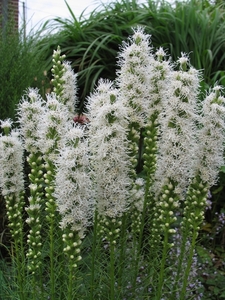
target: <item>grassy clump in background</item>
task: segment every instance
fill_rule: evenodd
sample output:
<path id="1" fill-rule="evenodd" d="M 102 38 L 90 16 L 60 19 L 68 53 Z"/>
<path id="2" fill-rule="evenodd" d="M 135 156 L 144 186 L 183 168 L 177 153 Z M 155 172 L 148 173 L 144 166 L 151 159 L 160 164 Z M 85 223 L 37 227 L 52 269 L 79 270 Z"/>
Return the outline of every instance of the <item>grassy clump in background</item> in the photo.
<path id="1" fill-rule="evenodd" d="M 0 119 L 10 118 L 15 119 L 15 109 L 25 90 L 29 86 L 44 88 L 44 82 L 45 78 L 44 71 L 44 61 L 42 57 L 42 53 L 38 50 L 37 43 L 40 35 L 37 33 L 33 36 L 29 35 L 24 40 L 24 34 L 23 30 L 17 32 L 13 23 L 9 20 L 5 27 L 0 29 L 0 76 L 1 80 L 0 91 Z"/>
<path id="2" fill-rule="evenodd" d="M 50 70 L 51 64 L 51 56 L 53 49 L 60 45 L 62 51 L 72 63 L 72 66 L 78 75 L 78 84 L 80 88 L 80 105 L 82 110 L 86 97 L 93 89 L 100 77 L 104 78 L 115 79 L 116 58 L 121 42 L 127 38 L 132 32 L 132 27 L 140 25 L 145 27 L 145 31 L 152 36 L 152 45 L 156 48 L 163 46 L 171 56 L 174 61 L 180 56 L 181 52 L 190 53 L 191 64 L 198 69 L 203 70 L 204 80 L 207 86 L 212 85 L 217 81 L 223 84 L 225 80 L 224 74 L 225 62 L 224 9 L 221 5 L 211 4 L 206 0 L 197 0 L 177 1 L 174 5 L 166 1 L 154 1 L 150 0 L 140 4 L 135 0 L 131 1 L 123 0 L 101 5 L 86 18 L 82 14 L 78 19 L 68 5 L 71 16 L 70 19 L 57 18 L 48 24 L 49 26 L 58 27 L 58 32 L 51 37 L 47 36 L 40 41 L 40 50 L 44 53 L 47 63 L 47 69 Z"/>

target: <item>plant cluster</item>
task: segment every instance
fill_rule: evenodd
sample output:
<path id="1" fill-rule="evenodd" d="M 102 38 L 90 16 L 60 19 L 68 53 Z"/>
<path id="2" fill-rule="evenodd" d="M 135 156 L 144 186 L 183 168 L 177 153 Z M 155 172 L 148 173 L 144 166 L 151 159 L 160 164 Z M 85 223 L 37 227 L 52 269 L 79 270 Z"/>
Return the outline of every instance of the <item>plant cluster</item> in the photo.
<path id="1" fill-rule="evenodd" d="M 174 61 L 179 57 L 181 52 L 189 53 L 190 61 L 193 66 L 199 70 L 203 70 L 204 81 L 201 82 L 203 90 L 214 85 L 216 81 L 224 85 L 224 68 L 225 64 L 224 37 L 224 7 L 207 0 L 197 0 L 175 1 L 172 5 L 171 2 L 162 0 L 156 1 L 151 0 L 140 3 L 135 0 L 124 0 L 120 1 L 114 0 L 107 4 L 100 4 L 91 14 L 86 17 L 85 10 L 78 18 L 67 4 L 71 16 L 67 19 L 57 18 L 46 24 L 48 29 L 55 28 L 59 29 L 55 34 L 49 35 L 40 40 L 39 51 L 43 53 L 49 63 L 47 69 L 50 70 L 51 66 L 51 57 L 53 49 L 60 45 L 62 51 L 72 63 L 73 70 L 79 74 L 78 80 L 79 90 L 79 101 L 80 111 L 82 111 L 85 105 L 85 97 L 94 90 L 99 78 L 107 78 L 111 80 L 115 80 L 116 62 L 116 57 L 119 50 L 118 45 L 132 33 L 131 28 L 137 26 L 144 26 L 146 33 L 152 34 L 152 45 L 156 48 L 162 46 L 169 51 Z"/>
<path id="2" fill-rule="evenodd" d="M 77 78 L 59 47 L 53 52 L 53 91 L 43 100 L 36 89 L 28 89 L 17 108 L 19 129 L 13 129 L 9 120 L 0 122 L 4 133 L 0 137 L 0 186 L 6 201 L 7 214 L 13 240 L 12 265 L 16 282 L 10 286 L 19 299 L 74 299 L 169 299 L 203 299 L 203 287 L 197 277 L 198 262 L 196 256 L 199 234 L 207 206 L 209 189 L 217 182 L 219 170 L 223 163 L 225 100 L 221 86 L 216 85 L 204 94 L 204 100 L 200 102 L 201 73 L 190 64 L 189 57 L 184 53 L 173 63 L 161 46 L 155 52 L 151 45 L 150 36 L 140 27 L 133 30 L 133 35 L 122 45 L 118 58 L 118 67 L 115 81 L 100 80 L 94 92 L 88 97 L 85 115 L 78 116 Z M 28 204 L 24 205 L 23 157 L 29 165 L 27 189 L 29 193 Z M 3 292 L 9 297 L 10 293 L 6 286 Z"/>

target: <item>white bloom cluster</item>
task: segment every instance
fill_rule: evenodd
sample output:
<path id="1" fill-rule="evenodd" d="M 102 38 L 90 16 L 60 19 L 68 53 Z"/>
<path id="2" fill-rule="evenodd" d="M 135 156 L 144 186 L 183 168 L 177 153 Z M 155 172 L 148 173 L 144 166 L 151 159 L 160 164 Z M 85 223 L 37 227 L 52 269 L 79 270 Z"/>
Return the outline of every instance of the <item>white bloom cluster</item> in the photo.
<path id="1" fill-rule="evenodd" d="M 154 178 L 155 174 L 157 159 L 158 148 L 159 124 L 159 115 L 162 111 L 164 95 L 170 80 L 170 75 L 172 68 L 170 61 L 166 59 L 166 54 L 161 47 L 156 52 L 154 58 L 149 66 L 148 88 L 149 90 L 149 98 L 147 102 L 148 107 L 147 112 L 147 119 L 145 127 L 143 131 L 144 143 L 142 159 L 143 158 L 144 169 L 146 173 L 145 194 L 144 199 L 145 203 L 153 201 L 151 195 L 152 184 L 155 180 Z M 139 147 L 140 149 L 140 142 Z"/>
<path id="2" fill-rule="evenodd" d="M 107 216 L 111 218 L 115 218 L 121 216 L 128 206 L 129 189 L 131 183 L 129 178 L 130 166 L 130 159 L 127 151 L 128 143 L 126 139 L 127 117 L 127 110 L 117 98 L 118 90 L 113 88 L 112 83 L 101 81 L 100 82 L 95 92 L 89 97 L 88 108 L 88 112 L 87 116 L 90 121 L 89 128 L 89 139 L 90 159 L 94 184 L 96 205 L 98 213 L 103 216 Z"/>
<path id="3" fill-rule="evenodd" d="M 52 60 L 54 64 L 59 64 L 62 62 L 58 60 L 59 57 L 63 59 L 67 58 L 66 57 L 65 55 L 61 56 L 61 50 L 59 46 L 58 45 L 57 50 L 53 50 L 53 58 Z"/>
<path id="4" fill-rule="evenodd" d="M 77 74 L 75 74 L 69 62 L 63 62 L 63 66 L 64 70 L 61 80 L 62 78 L 63 84 L 62 82 L 63 92 L 63 102 L 67 107 L 70 113 L 73 114 L 74 114 L 75 109 L 79 108 L 78 107 L 78 99 L 76 94 L 77 92 Z"/>
<path id="5" fill-rule="evenodd" d="M 149 91 L 148 90 L 149 95 L 149 99 L 146 104 L 148 105 L 148 109 L 147 110 L 148 114 L 147 116 L 148 118 L 152 116 L 156 113 L 156 117 L 161 112 L 162 108 L 162 99 L 164 95 L 170 80 L 170 74 L 172 70 L 172 66 L 170 61 L 165 59 L 166 58 L 166 54 L 162 47 L 160 47 L 156 52 L 154 58 L 155 59 L 151 59 L 151 64 L 149 65 L 149 69 L 148 82 L 147 84 Z"/>
<path id="6" fill-rule="evenodd" d="M 24 191 L 23 163 L 23 155 L 24 151 L 22 142 L 20 138 L 20 135 L 18 131 L 12 130 L 9 135 L 1 135 L 0 138 L 0 186 L 3 196 L 9 195 L 13 193 L 17 195 Z M 2 121 L 2 128 L 7 125 Z M 10 124 L 7 119 L 8 126 Z"/>
<path id="7" fill-rule="evenodd" d="M 197 134 L 198 142 L 195 149 L 195 156 L 193 168 L 195 169 L 197 174 L 199 173 L 202 181 L 210 186 L 216 183 L 218 175 L 218 170 L 224 163 L 224 149 L 225 109 L 225 98 L 221 96 L 220 90 L 223 89 L 219 86 L 215 86 L 203 102 L 201 123 L 202 127 Z"/>
<path id="8" fill-rule="evenodd" d="M 56 162 L 55 190 L 54 195 L 56 199 L 57 208 L 62 218 L 60 225 L 64 229 L 68 227 L 79 233 L 80 237 L 82 237 L 87 226 L 89 225 L 93 210 L 93 206 L 91 202 L 91 182 L 88 170 L 89 164 L 87 152 L 87 140 L 84 139 L 84 128 L 77 126 L 69 129 L 65 142 L 65 146 L 61 148 Z"/>
<path id="9" fill-rule="evenodd" d="M 7 120 L 2 121 L 4 120 L 1 120 L 1 126 L 0 126 L 2 129 L 7 131 L 7 135 L 9 133 L 12 127 L 12 125 L 13 123 L 11 119 L 5 119 Z"/>
<path id="10" fill-rule="evenodd" d="M 135 183 L 132 191 L 133 193 L 132 198 L 132 202 L 137 210 L 140 212 L 144 211 L 143 210 L 143 208 L 145 192 L 144 186 L 145 188 L 145 182 L 143 178 L 137 178 L 135 181 Z"/>
<path id="11" fill-rule="evenodd" d="M 197 107 L 197 100 L 199 84 L 199 72 L 191 67 L 188 71 L 174 71 L 170 73 L 171 79 L 164 94 L 163 105 L 163 109 L 159 116 L 160 130 L 160 136 L 158 142 L 158 147 L 159 151 L 157 164 L 155 188 L 156 193 L 162 189 L 168 178 L 176 184 L 177 188 L 176 192 L 181 195 L 188 183 L 188 179 L 193 175 L 190 170 L 190 164 L 195 155 L 195 144 L 196 122 L 198 120 Z"/>
<path id="12" fill-rule="evenodd" d="M 58 149 L 64 145 L 64 141 L 63 140 L 66 135 L 70 118 L 70 115 L 66 105 L 60 103 L 55 94 L 47 94 L 47 100 L 44 113 L 41 117 L 39 125 L 39 134 L 38 145 L 41 150 L 43 154 L 44 159 L 46 160 L 54 161 L 57 156 Z"/>
<path id="13" fill-rule="evenodd" d="M 44 113 L 44 105 L 43 107 L 44 102 L 38 93 L 38 90 L 36 89 L 29 88 L 26 94 L 21 101 L 18 106 L 18 119 L 20 126 L 21 133 L 23 137 L 24 141 L 25 149 L 30 152 L 36 153 L 40 150 L 37 143 L 40 137 L 39 126 L 41 122 L 41 119 Z"/>
<path id="14" fill-rule="evenodd" d="M 129 117 L 130 123 L 134 123 L 139 124 L 139 128 L 144 126 L 145 116 L 146 111 L 148 111 L 148 105 L 149 93 L 148 81 L 149 77 L 149 67 L 153 59 L 150 48 L 149 43 L 150 36 L 145 34 L 144 33 L 142 28 L 138 28 L 130 39 L 129 43 L 124 43 L 122 50 L 119 54 L 119 60 L 118 64 L 120 68 L 117 72 L 118 77 L 117 79 L 118 85 L 120 89 L 120 101 L 122 101 L 125 106 L 129 108 Z"/>
<path id="15" fill-rule="evenodd" d="M 119 54 L 119 59 L 118 64 L 120 68 L 117 72 L 118 77 L 117 82 L 120 89 L 120 101 L 123 101 L 125 106 L 129 107 L 129 115 L 130 123 L 137 123 L 140 127 L 144 127 L 146 121 L 146 117 L 150 118 L 157 110 L 157 112 L 161 111 L 161 97 L 167 88 L 169 76 L 172 68 L 170 61 L 165 59 L 166 55 L 165 51 L 160 47 L 154 55 L 150 46 L 150 36 L 144 33 L 143 28 L 139 27 L 134 32 L 133 36 L 130 38 L 129 43 L 124 43 L 122 50 Z"/>

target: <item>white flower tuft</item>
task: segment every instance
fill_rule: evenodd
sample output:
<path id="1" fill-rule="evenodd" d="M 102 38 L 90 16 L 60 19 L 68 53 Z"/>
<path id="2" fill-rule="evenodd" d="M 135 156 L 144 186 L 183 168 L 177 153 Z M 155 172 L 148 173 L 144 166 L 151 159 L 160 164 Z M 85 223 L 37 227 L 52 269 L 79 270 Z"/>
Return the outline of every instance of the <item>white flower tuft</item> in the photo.
<path id="1" fill-rule="evenodd" d="M 3 129 L 11 129 L 12 125 L 12 123 L 13 123 L 11 119 L 7 119 L 5 120 L 1 120 L 1 124 L 0 127 Z"/>
<path id="2" fill-rule="evenodd" d="M 225 98 L 220 95 L 221 86 L 215 86 L 209 94 L 204 100 L 202 109 L 201 128 L 197 133 L 198 143 L 196 146 L 194 164 L 193 166 L 196 172 L 196 173 L 200 173 L 200 176 L 203 182 L 211 186 L 216 183 L 218 176 L 218 171 L 221 166 L 224 165 L 224 149 L 225 109 Z"/>
<path id="3" fill-rule="evenodd" d="M 37 143 L 40 137 L 39 126 L 42 121 L 42 117 L 44 113 L 44 102 L 40 95 L 38 94 L 38 90 L 36 89 L 29 88 L 26 94 L 21 101 L 18 106 L 18 119 L 20 126 L 21 133 L 24 141 L 25 149 L 30 152 L 36 153 L 40 150 Z"/>
<path id="4" fill-rule="evenodd" d="M 164 96 L 170 81 L 170 77 L 172 70 L 172 65 L 170 60 L 166 60 L 166 53 L 161 46 L 156 52 L 154 58 L 151 59 L 151 62 L 148 67 L 149 69 L 148 74 L 149 72 L 147 84 L 148 90 L 148 97 L 146 97 L 146 109 L 148 120 L 154 115 L 157 119 L 158 114 L 162 111 L 162 99 Z"/>
<path id="5" fill-rule="evenodd" d="M 144 33 L 142 28 L 137 28 L 134 32 L 133 36 L 130 38 L 129 43 L 124 43 L 122 50 L 119 54 L 119 59 L 118 64 L 120 68 L 117 72 L 118 77 L 117 81 L 120 89 L 120 100 L 128 109 L 130 123 L 134 123 L 139 124 L 140 128 L 144 126 L 145 120 L 145 115 L 147 107 L 146 105 L 148 101 L 149 97 L 148 81 L 149 71 L 149 67 L 153 58 L 149 44 L 150 36 Z"/>
<path id="6" fill-rule="evenodd" d="M 60 225 L 64 229 L 69 226 L 73 230 L 79 233 L 81 237 L 82 237 L 88 225 L 90 225 L 90 219 L 92 218 L 93 206 L 91 199 L 91 182 L 88 171 L 89 163 L 87 153 L 87 142 L 84 138 L 84 128 L 78 126 L 70 128 L 65 142 L 65 146 L 61 148 L 56 162 L 55 190 L 54 195 L 56 199 L 57 208 L 62 218 Z"/>
<path id="7" fill-rule="evenodd" d="M 47 99 L 46 106 L 40 121 L 39 127 L 39 138 L 37 142 L 39 147 L 44 155 L 44 159 L 47 160 L 53 161 L 56 159 L 58 150 L 64 145 L 64 139 L 67 133 L 68 127 L 71 121 L 70 120 L 70 115 L 66 105 L 62 104 L 57 98 L 55 94 L 47 95 Z"/>
<path id="8" fill-rule="evenodd" d="M 89 127 L 89 144 L 92 174 L 94 183 L 96 206 L 98 213 L 103 216 L 107 216 L 111 218 L 115 218 L 121 216 L 128 206 L 129 188 L 131 183 L 129 178 L 130 166 L 130 160 L 127 151 L 128 143 L 126 139 L 127 117 L 127 110 L 117 98 L 119 91 L 113 88 L 112 83 L 101 81 L 100 82 L 95 92 L 89 97 L 88 108 L 88 112 L 87 116 L 90 121 Z"/>
<path id="9" fill-rule="evenodd" d="M 63 103 L 66 105 L 68 109 L 71 114 L 74 114 L 75 108 L 77 111 L 78 107 L 78 99 L 76 93 L 77 95 L 77 74 L 75 74 L 69 62 L 63 62 L 64 72 L 61 79 L 62 79 L 63 83 L 62 85 L 63 91 Z"/>
<path id="10" fill-rule="evenodd" d="M 2 192 L 3 197 L 12 193 L 19 194 L 24 191 L 24 187 L 23 164 L 23 153 L 24 151 L 22 142 L 20 138 L 20 132 L 13 130 L 10 134 L 5 136 L 1 135 L 0 138 L 0 185 Z"/>
<path id="11" fill-rule="evenodd" d="M 187 188 L 189 178 L 193 176 L 190 166 L 195 155 L 195 145 L 196 123 L 198 119 L 197 108 L 197 100 L 199 84 L 199 72 L 191 67 L 188 72 L 182 70 L 170 72 L 171 79 L 167 88 L 164 94 L 163 105 L 163 109 L 159 116 L 160 130 L 160 135 L 158 143 L 158 148 L 159 150 L 156 174 L 155 191 L 156 193 L 160 192 L 162 186 L 166 184 L 167 179 L 169 179 L 177 185 L 176 192 L 180 194 Z"/>
<path id="12" fill-rule="evenodd" d="M 143 210 L 144 199 L 145 193 L 145 182 L 143 178 L 136 178 L 134 186 L 132 190 L 133 193 L 132 198 L 132 202 L 136 209 L 140 212 L 144 211 Z"/>

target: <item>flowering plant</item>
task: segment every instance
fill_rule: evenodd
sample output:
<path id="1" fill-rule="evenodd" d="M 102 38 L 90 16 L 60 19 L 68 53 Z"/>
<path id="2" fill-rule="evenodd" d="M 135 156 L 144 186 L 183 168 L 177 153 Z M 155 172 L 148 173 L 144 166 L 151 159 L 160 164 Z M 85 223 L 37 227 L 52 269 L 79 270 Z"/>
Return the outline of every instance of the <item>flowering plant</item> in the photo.
<path id="1" fill-rule="evenodd" d="M 119 57 L 116 82 L 101 80 L 93 93 L 87 97 L 86 110 L 82 116 L 77 114 L 78 106 L 76 76 L 58 47 L 53 56 L 53 80 L 54 90 L 43 101 L 37 90 L 29 89 L 18 107 L 19 129 L 10 131 L 11 121 L 1 122 L 5 133 L 0 136 L 0 186 L 6 201 L 11 232 L 15 242 L 16 252 L 22 251 L 27 256 L 18 256 L 16 268 L 23 264 L 24 275 L 27 268 L 32 279 L 33 288 L 29 295 L 30 299 L 44 299 L 48 293 L 52 299 L 138 299 L 201 299 L 201 285 L 196 278 L 196 247 L 199 230 L 204 218 L 209 189 L 217 180 L 219 168 L 224 164 L 223 155 L 225 102 L 220 85 L 213 87 L 201 102 L 199 98 L 200 72 L 191 66 L 188 56 L 182 53 L 177 62 L 172 63 L 162 48 L 154 52 L 150 45 L 150 36 L 146 35 L 142 28 L 137 28 L 128 42 L 123 44 Z M 23 213 L 24 201 L 23 194 L 24 186 L 22 170 L 24 149 L 29 167 L 29 195 L 24 210 L 29 233 L 23 236 Z M 24 299 L 27 292 L 19 276 L 20 299 Z M 44 286 L 43 278 L 49 279 L 49 286 Z M 22 243 L 26 237 L 28 246 L 25 250 Z M 17 241 L 18 233 L 22 234 Z"/>

